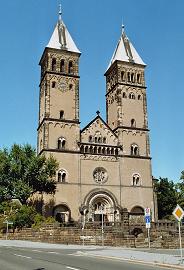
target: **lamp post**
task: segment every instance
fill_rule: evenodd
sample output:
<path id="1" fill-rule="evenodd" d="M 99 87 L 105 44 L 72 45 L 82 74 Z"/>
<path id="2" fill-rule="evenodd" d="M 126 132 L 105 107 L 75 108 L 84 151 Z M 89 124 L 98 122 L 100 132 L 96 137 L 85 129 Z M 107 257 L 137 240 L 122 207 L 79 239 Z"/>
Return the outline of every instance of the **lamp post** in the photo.
<path id="1" fill-rule="evenodd" d="M 103 212 L 104 210 L 104 206 L 102 204 L 100 207 L 100 211 L 102 215 L 102 223 L 101 227 L 102 241 L 102 246 L 104 246 L 104 212 Z"/>

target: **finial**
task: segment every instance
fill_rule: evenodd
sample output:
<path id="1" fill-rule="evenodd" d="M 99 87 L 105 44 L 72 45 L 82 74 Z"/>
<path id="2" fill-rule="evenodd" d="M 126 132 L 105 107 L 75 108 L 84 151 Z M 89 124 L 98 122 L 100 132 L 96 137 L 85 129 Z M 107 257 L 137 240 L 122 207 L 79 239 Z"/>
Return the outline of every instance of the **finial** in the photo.
<path id="1" fill-rule="evenodd" d="M 61 3 L 59 5 L 59 21 L 61 21 L 62 10 Z"/>
<path id="2" fill-rule="evenodd" d="M 125 26 L 123 20 L 123 16 L 122 18 L 122 35 L 124 32 Z"/>
<path id="3" fill-rule="evenodd" d="M 99 117 L 100 112 L 98 109 L 96 112 L 96 113 Z"/>

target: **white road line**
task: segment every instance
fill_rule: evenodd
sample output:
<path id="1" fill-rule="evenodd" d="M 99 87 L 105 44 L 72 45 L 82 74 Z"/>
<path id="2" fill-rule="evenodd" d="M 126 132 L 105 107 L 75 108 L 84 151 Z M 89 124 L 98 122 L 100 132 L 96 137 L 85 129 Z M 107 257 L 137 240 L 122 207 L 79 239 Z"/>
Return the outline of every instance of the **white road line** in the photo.
<path id="1" fill-rule="evenodd" d="M 43 253 L 45 251 L 37 250 L 32 250 L 30 251 L 37 252 Z"/>
<path id="2" fill-rule="evenodd" d="M 15 256 L 22 257 L 22 258 L 33 259 L 31 257 L 25 256 L 18 254 L 12 254 Z"/>
<path id="3" fill-rule="evenodd" d="M 55 254 L 60 254 L 58 252 L 54 252 L 50 251 L 52 252 L 48 252 L 46 253 Z"/>
<path id="4" fill-rule="evenodd" d="M 72 256 L 85 256 L 87 254 L 85 253 L 80 251 L 76 251 L 78 252 L 72 253 L 67 254 L 67 255 Z"/>
<path id="5" fill-rule="evenodd" d="M 76 270 L 80 270 L 80 269 L 67 266 L 66 267 L 67 269 Z"/>
<path id="6" fill-rule="evenodd" d="M 82 254 L 66 254 L 69 256 L 85 256 Z"/>

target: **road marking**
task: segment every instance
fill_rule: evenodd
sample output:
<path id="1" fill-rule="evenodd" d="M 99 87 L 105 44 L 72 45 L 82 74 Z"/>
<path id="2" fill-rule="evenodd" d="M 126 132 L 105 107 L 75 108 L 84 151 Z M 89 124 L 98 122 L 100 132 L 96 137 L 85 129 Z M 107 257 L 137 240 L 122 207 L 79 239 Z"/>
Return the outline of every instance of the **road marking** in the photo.
<path id="1" fill-rule="evenodd" d="M 67 269 L 76 270 L 80 270 L 80 269 L 67 266 L 66 267 Z"/>
<path id="2" fill-rule="evenodd" d="M 25 256 L 18 254 L 12 254 L 15 256 L 22 257 L 22 258 L 33 259 L 31 257 Z"/>
<path id="3" fill-rule="evenodd" d="M 37 250 L 31 250 L 31 251 L 43 253 L 45 251 Z"/>
<path id="4" fill-rule="evenodd" d="M 76 251 L 78 252 L 72 253 L 67 254 L 67 255 L 72 256 L 85 256 L 87 254 L 85 253 L 80 251 Z"/>
<path id="5" fill-rule="evenodd" d="M 55 254 L 60 254 L 58 252 L 54 252 L 50 251 L 52 252 L 48 252 L 46 253 Z"/>

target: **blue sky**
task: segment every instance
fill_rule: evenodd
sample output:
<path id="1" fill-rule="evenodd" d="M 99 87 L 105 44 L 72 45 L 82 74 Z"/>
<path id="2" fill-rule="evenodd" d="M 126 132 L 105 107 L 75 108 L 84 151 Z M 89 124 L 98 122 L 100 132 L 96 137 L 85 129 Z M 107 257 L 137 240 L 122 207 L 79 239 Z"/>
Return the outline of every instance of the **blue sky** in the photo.
<path id="1" fill-rule="evenodd" d="M 183 14 L 184 4 L 183 0 L 170 1 L 166 0 L 92 0 L 62 0 L 63 18 L 74 40 L 82 53 L 80 61 L 80 112 L 81 128 L 95 117 L 97 109 L 101 111 L 101 115 L 105 120 L 105 79 L 103 75 L 120 36 L 122 20 L 124 21 L 126 33 L 142 58 L 147 64 L 146 73 L 147 95 L 151 148 L 153 175 L 157 177 L 167 177 L 175 181 L 179 179 L 181 171 L 184 170 L 184 123 L 183 119 L 184 113 L 184 89 L 183 85 L 184 71 L 184 34 L 183 30 L 184 24 L 184 18 Z M 38 115 L 38 103 L 40 70 L 38 64 L 43 51 L 49 40 L 58 17 L 58 10 L 59 0 L 15 0 L 5 1 L 1 0 L 0 33 L 0 78 L 1 100 L 0 110 L 1 120 L 0 147 L 9 147 L 14 143 L 29 143 L 36 147 Z"/>

